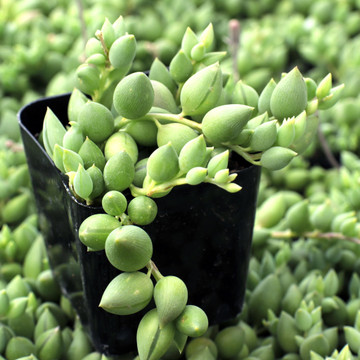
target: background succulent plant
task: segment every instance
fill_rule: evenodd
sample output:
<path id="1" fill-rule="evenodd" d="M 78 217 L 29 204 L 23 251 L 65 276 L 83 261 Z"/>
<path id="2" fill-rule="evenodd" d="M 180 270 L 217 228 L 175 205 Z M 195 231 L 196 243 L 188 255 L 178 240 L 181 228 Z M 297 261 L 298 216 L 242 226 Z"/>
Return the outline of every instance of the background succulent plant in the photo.
<path id="1" fill-rule="evenodd" d="M 185 1 L 175 5 L 169 1 L 109 1 L 84 1 L 82 15 L 90 35 L 101 27 L 104 15 L 113 23 L 119 13 L 128 14 L 127 29 L 137 37 L 137 52 L 132 71 L 153 69 L 149 79 L 159 80 L 164 74 L 162 65 L 169 65 L 181 42 L 181 36 L 189 25 L 197 35 L 212 21 L 215 31 L 215 51 L 227 50 L 228 18 L 235 17 L 241 21 L 240 47 L 236 50 L 238 68 L 241 79 L 260 94 L 272 76 L 278 82 L 282 71 L 290 72 L 296 64 L 305 78 L 312 77 L 318 85 L 331 71 L 334 84 L 345 83 L 343 97 L 334 108 L 320 114 L 322 132 L 336 156 L 336 163 L 341 169 L 327 169 L 313 164 L 322 161 L 318 156 L 322 145 L 319 141 L 284 169 L 271 172 L 263 171 L 254 239 L 254 249 L 248 279 L 248 298 L 241 316 L 230 324 L 222 324 L 220 328 L 211 328 L 205 335 L 188 343 L 185 353 L 188 358 L 228 358 L 236 353 L 239 358 L 326 359 L 351 359 L 358 355 L 358 244 L 358 220 L 357 207 L 358 157 L 357 106 L 359 75 L 356 52 L 359 28 L 358 1 L 258 1 L 250 2 L 216 1 L 211 2 Z M 95 353 L 65 299 L 61 298 L 49 271 L 41 238 L 36 227 L 36 218 L 16 121 L 16 113 L 21 105 L 42 95 L 71 91 L 76 81 L 71 73 L 84 59 L 77 59 L 83 48 L 77 3 L 59 2 L 17 2 L 5 1 L 1 3 L 0 22 L 1 53 L 0 78 L 0 134 L 4 136 L 1 141 L 0 175 L 1 239 L 1 355 L 7 358 L 45 358 L 47 340 L 54 351 L 53 358 L 100 359 L 101 355 Z M 278 287 L 280 280 L 282 300 L 272 304 L 270 313 L 256 319 L 247 307 L 256 302 L 257 294 L 270 283 Z M 98 198 L 103 188 L 96 169 L 89 167 L 88 172 L 100 191 L 93 193 L 88 199 Z M 195 183 L 204 180 L 204 167 L 188 173 L 186 182 Z M 281 133 L 288 134 L 292 120 L 281 123 Z M 175 91 L 174 83 L 167 75 L 164 80 L 170 91 Z M 290 343 L 284 326 L 298 336 Z M 233 61 L 229 58 L 222 63 L 233 71 Z M 245 144 L 248 135 L 254 130 L 250 128 L 241 135 Z M 62 345 L 59 351 L 59 325 L 62 333 Z M 279 135 L 276 141 L 284 145 L 283 135 Z M 170 347 L 167 357 L 177 357 Z M 101 56 L 90 59 L 99 65 Z M 196 58 L 202 50 L 200 46 L 193 54 Z M 125 124 L 129 132 L 135 125 Z M 51 329 L 36 342 L 35 338 Z M 233 347 L 227 341 L 234 338 Z M 139 17 L 146 20 L 139 25 Z M 300 212 L 302 221 L 297 221 Z"/>

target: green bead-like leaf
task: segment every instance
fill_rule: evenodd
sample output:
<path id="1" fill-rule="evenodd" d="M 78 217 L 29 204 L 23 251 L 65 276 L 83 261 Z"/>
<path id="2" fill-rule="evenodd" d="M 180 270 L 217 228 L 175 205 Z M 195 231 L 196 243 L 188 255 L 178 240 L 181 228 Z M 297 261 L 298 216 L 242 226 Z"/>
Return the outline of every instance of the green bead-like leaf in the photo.
<path id="1" fill-rule="evenodd" d="M 128 214 L 131 220 L 134 224 L 141 225 L 147 225 L 151 223 L 155 220 L 158 210 L 157 205 L 154 200 L 146 196 L 141 195 L 134 198 L 129 202 L 128 209 Z"/>
<path id="2" fill-rule="evenodd" d="M 296 322 L 294 318 L 284 311 L 282 311 L 280 315 L 278 325 L 277 323 L 276 335 L 281 348 L 287 353 L 296 353 L 298 350 L 298 346 L 295 340 L 295 336 L 301 335 L 300 329 L 297 326 Z"/>
<path id="3" fill-rule="evenodd" d="M 112 25 L 112 26 L 114 30 L 115 35 L 117 38 L 121 36 L 125 35 L 126 31 L 125 21 L 124 20 L 123 16 L 120 15 Z"/>
<path id="4" fill-rule="evenodd" d="M 80 155 L 77 153 L 71 150 L 65 149 L 63 149 L 63 165 L 66 173 L 72 172 L 76 172 L 79 166 L 80 165 L 84 165 L 83 161 Z"/>
<path id="5" fill-rule="evenodd" d="M 164 328 L 167 324 L 176 319 L 182 312 L 185 308 L 188 298 L 188 293 L 187 288 L 183 281 L 177 277 L 173 276 L 167 276 L 160 279 L 155 286 L 154 291 L 154 298 L 157 309 L 159 320 L 160 328 Z"/>
<path id="6" fill-rule="evenodd" d="M 229 150 L 227 150 L 223 152 L 219 154 L 218 154 L 211 158 L 207 166 L 208 171 L 208 175 L 213 178 L 216 174 L 219 171 L 228 168 L 229 154 Z"/>
<path id="7" fill-rule="evenodd" d="M 203 135 L 199 135 L 198 137 L 194 139 L 187 142 L 181 150 L 179 156 L 179 165 L 182 172 L 186 173 L 190 170 L 195 167 L 200 167 L 203 163 L 205 159 L 206 153 L 206 143 Z"/>
<path id="8" fill-rule="evenodd" d="M 79 166 L 74 178 L 73 185 L 75 191 L 77 195 L 79 195 L 81 198 L 86 199 L 89 197 L 93 190 L 93 185 L 92 180 L 90 176 L 81 164 L 79 164 Z"/>
<path id="9" fill-rule="evenodd" d="M 10 301 L 9 310 L 8 308 L 7 317 L 8 319 L 12 319 L 16 318 L 20 316 L 25 312 L 28 302 L 28 297 L 20 296 L 22 297 L 18 297 Z"/>
<path id="10" fill-rule="evenodd" d="M 253 108 L 246 105 L 236 104 L 228 104 L 216 107 L 207 112 L 202 121 L 202 129 L 203 133 L 208 140 L 215 144 L 224 143 L 235 139 L 240 133 L 249 120 L 253 112 Z"/>
<path id="11" fill-rule="evenodd" d="M 126 198 L 122 193 L 118 191 L 112 190 L 113 191 L 108 191 L 102 198 L 102 206 L 105 212 L 110 215 L 115 216 L 121 216 L 125 211 L 127 206 L 127 202 Z"/>
<path id="12" fill-rule="evenodd" d="M 15 334 L 14 332 L 9 326 L 5 325 L 2 323 L 0 326 L 0 352 L 3 353 L 10 339 L 15 336 Z"/>
<path id="13" fill-rule="evenodd" d="M 136 53 L 136 41 L 135 36 L 131 34 L 127 34 L 120 37 L 115 40 L 111 46 L 109 52 L 109 58 L 110 62 L 113 66 L 121 71 L 121 77 L 127 74 L 131 67 L 134 58 Z"/>
<path id="14" fill-rule="evenodd" d="M 113 97 L 113 103 L 115 108 L 119 115 L 129 119 L 136 119 L 141 117 L 148 113 L 153 105 L 154 97 L 154 92 L 149 78 L 143 73 L 139 72 L 135 72 L 123 78 L 118 84 L 115 89 Z"/>
<path id="15" fill-rule="evenodd" d="M 88 137 L 87 137 L 81 146 L 78 152 L 82 159 L 83 160 L 84 168 L 87 169 L 94 165 L 101 170 L 103 170 L 106 162 L 105 157 L 103 153 L 99 147 Z"/>
<path id="16" fill-rule="evenodd" d="M 213 360 L 217 359 L 218 353 L 217 347 L 215 342 L 211 339 L 204 336 L 191 340 L 186 347 L 185 354 L 187 359 L 195 359 L 199 358 L 209 360 Z"/>
<path id="17" fill-rule="evenodd" d="M 321 81 L 317 87 L 316 92 L 316 97 L 319 99 L 325 98 L 329 93 L 332 87 L 332 76 L 330 72 L 325 78 L 321 80 Z"/>
<path id="18" fill-rule="evenodd" d="M 157 135 L 158 129 L 154 122 L 145 120 L 133 120 L 122 129 L 128 134 L 135 140 L 138 145 L 145 146 L 157 146 Z"/>
<path id="19" fill-rule="evenodd" d="M 151 80 L 151 83 L 154 90 L 154 101 L 153 105 L 154 107 L 158 107 L 166 110 L 170 112 L 171 113 L 179 113 L 179 110 L 176 104 L 175 99 L 173 95 L 169 89 L 162 83 L 158 81 L 154 80 Z"/>
<path id="20" fill-rule="evenodd" d="M 168 144 L 170 141 L 177 154 L 179 154 L 184 145 L 191 140 L 196 138 L 199 134 L 194 130 L 186 125 L 175 123 L 168 123 L 170 124 L 160 125 L 157 134 L 157 141 L 158 147 Z"/>
<path id="21" fill-rule="evenodd" d="M 87 103 L 89 99 L 78 89 L 76 87 L 72 92 L 69 101 L 67 111 L 68 115 L 69 123 L 73 122 L 77 122 L 78 118 L 79 110 L 80 112 L 81 107 Z"/>
<path id="22" fill-rule="evenodd" d="M 175 323 L 177 330 L 186 335 L 192 337 L 198 337 L 203 335 L 207 331 L 208 327 L 208 319 L 206 313 L 200 308 L 196 306 L 192 305 L 187 305 L 184 310 L 175 321 Z"/>
<path id="23" fill-rule="evenodd" d="M 243 330 L 236 326 L 229 326 L 219 331 L 215 338 L 215 343 L 217 347 L 218 351 L 220 357 L 227 359 L 235 357 L 240 351 L 243 345 L 243 341 L 241 341 L 243 338 Z"/>
<path id="24" fill-rule="evenodd" d="M 79 231 L 79 238 L 82 243 L 93 251 L 102 250 L 105 248 L 105 241 L 108 236 L 112 231 L 120 226 L 119 221 L 114 217 L 110 215 L 106 214 L 94 214 L 85 219 L 80 226 Z"/>
<path id="25" fill-rule="evenodd" d="M 53 159 L 54 163 L 57 168 L 63 173 L 66 173 L 63 162 L 64 150 L 63 152 L 64 148 L 63 147 L 57 144 L 54 146 Z"/>
<path id="26" fill-rule="evenodd" d="M 135 169 L 133 161 L 129 155 L 124 151 L 120 151 L 111 157 L 107 162 L 104 168 L 104 173 L 103 171 L 105 185 L 108 190 L 116 190 L 121 192 L 129 187 L 133 180 L 135 173 Z"/>
<path id="27" fill-rule="evenodd" d="M 131 158 L 134 164 L 137 162 L 138 156 L 138 147 L 133 137 L 126 131 L 118 131 L 110 136 L 107 140 L 104 149 L 104 153 L 106 160 L 109 160 L 112 156 L 121 151 L 125 151 Z"/>
<path id="28" fill-rule="evenodd" d="M 323 334 L 314 334 L 304 339 L 304 340 L 300 346 L 299 351 L 301 358 L 305 360 L 310 360 L 310 352 L 313 351 L 322 356 L 325 356 L 329 354 L 329 344 L 326 338 Z"/>
<path id="29" fill-rule="evenodd" d="M 110 21 L 106 18 L 101 28 L 101 35 L 105 45 L 106 45 L 107 49 L 110 49 L 111 45 L 112 45 L 116 38 L 115 32 L 113 27 Z"/>
<path id="30" fill-rule="evenodd" d="M 195 33 L 194 32 L 190 27 L 187 27 L 182 39 L 181 48 L 184 52 L 190 59 L 191 55 L 191 51 L 195 45 L 196 46 L 198 44 L 199 40 Z"/>
<path id="31" fill-rule="evenodd" d="M 90 57 L 92 55 L 96 54 L 100 54 L 105 55 L 104 50 L 102 46 L 100 41 L 94 37 L 91 37 L 87 42 L 85 46 L 85 53 L 86 57 Z"/>
<path id="32" fill-rule="evenodd" d="M 86 63 L 84 63 L 79 66 L 76 70 L 77 80 L 77 85 L 76 83 L 77 88 L 86 94 L 92 95 L 97 88 L 98 88 L 100 81 L 100 72 L 98 68 L 93 65 Z"/>
<path id="33" fill-rule="evenodd" d="M 269 274 L 259 283 L 253 291 L 249 299 L 248 304 L 248 308 L 250 319 L 255 323 L 261 323 L 262 320 L 267 317 L 268 310 L 271 309 L 275 313 L 279 312 L 280 307 L 280 303 L 282 296 L 282 290 L 280 281 L 277 275 L 273 274 Z M 269 290 L 271 292 L 271 296 L 268 296 L 265 294 L 269 294 Z"/>
<path id="34" fill-rule="evenodd" d="M 206 48 L 204 43 L 202 42 L 200 42 L 192 48 L 191 53 L 191 59 L 196 60 L 194 61 L 200 62 L 204 57 L 206 52 Z"/>
<path id="35" fill-rule="evenodd" d="M 186 182 L 190 185 L 197 185 L 203 182 L 205 179 L 207 175 L 207 168 L 201 167 L 194 167 L 187 172 L 186 177 Z"/>
<path id="36" fill-rule="evenodd" d="M 66 131 L 64 127 L 58 118 L 50 108 L 48 107 L 44 118 L 43 133 L 43 140 L 45 149 L 51 158 L 53 157 L 54 146 L 57 144 L 62 146 L 63 138 Z"/>
<path id="37" fill-rule="evenodd" d="M 97 143 L 101 142 L 107 139 L 112 133 L 114 129 L 114 121 L 113 116 L 111 112 L 108 108 L 101 104 L 93 101 L 89 101 L 84 105 L 82 106 L 79 112 L 78 117 L 78 122 L 85 136 L 88 136 L 93 142 Z"/>
<path id="38" fill-rule="evenodd" d="M 0 317 L 2 317 L 6 314 L 9 309 L 10 304 L 10 300 L 8 295 L 5 289 L 1 289 L 3 290 L 0 290 Z"/>
<path id="39" fill-rule="evenodd" d="M 297 154 L 296 152 L 290 149 L 277 146 L 275 146 L 270 148 L 263 153 L 261 157 L 261 165 L 266 168 L 270 170 L 279 170 L 289 164 L 290 162 Z"/>
<path id="40" fill-rule="evenodd" d="M 70 127 L 66 132 L 63 138 L 63 147 L 70 150 L 77 152 L 78 152 L 85 139 L 80 126 L 79 124 L 75 122 L 71 122 Z"/>
<path id="41" fill-rule="evenodd" d="M 147 173 L 150 177 L 150 178 L 159 183 L 169 181 L 177 175 L 179 171 L 178 157 L 176 152 L 174 148 L 170 142 L 168 144 L 161 146 L 152 153 L 149 158 L 147 162 Z"/>
<path id="42" fill-rule="evenodd" d="M 5 354 L 4 354 L 6 359 L 9 360 L 15 360 L 25 356 L 27 356 L 30 354 L 36 354 L 36 348 L 34 343 L 29 339 L 25 337 L 19 336 L 13 336 L 9 341 L 6 347 Z"/>
<path id="43" fill-rule="evenodd" d="M 153 290 L 153 284 L 151 279 L 144 273 L 136 271 L 137 272 L 123 273 L 115 277 L 107 286 L 102 296 L 99 306 L 108 312 L 118 315 L 126 315 L 133 314 L 145 308 L 152 298 Z"/>
<path id="44" fill-rule="evenodd" d="M 292 119 L 285 119 L 277 130 L 277 136 L 275 144 L 282 147 L 288 147 L 291 145 L 295 138 L 295 118 L 290 118 Z"/>
<path id="45" fill-rule="evenodd" d="M 158 81 L 165 85 L 170 91 L 173 94 L 175 94 L 177 87 L 176 83 L 175 82 L 171 76 L 166 66 L 157 58 L 155 58 L 150 68 L 149 75 L 149 79 Z"/>
<path id="46" fill-rule="evenodd" d="M 46 308 L 40 316 L 37 321 L 34 332 L 34 336 L 35 342 L 39 336 L 48 330 L 55 328 L 59 326 L 59 323 L 56 318 L 52 313 L 50 309 Z"/>
<path id="47" fill-rule="evenodd" d="M 220 97 L 222 89 L 222 74 L 219 63 L 206 67 L 193 75 L 185 82 L 181 91 L 180 99 L 183 115 L 203 115 L 216 105 Z"/>
<path id="48" fill-rule="evenodd" d="M 59 325 L 57 328 L 47 330 L 38 337 L 35 343 L 36 348 L 36 352 L 38 356 L 41 360 L 48 360 L 61 359 L 63 352 L 63 344 L 61 332 Z"/>
<path id="49" fill-rule="evenodd" d="M 235 87 L 232 96 L 232 102 L 235 104 L 241 104 L 249 106 L 255 108 L 253 109 L 257 109 L 259 98 L 259 96 L 256 90 L 250 86 L 246 84 L 241 80 L 235 85 Z"/>
<path id="50" fill-rule="evenodd" d="M 200 42 L 202 42 L 203 43 L 206 50 L 210 50 L 212 48 L 215 35 L 212 23 L 210 23 L 203 31 L 200 35 L 199 38 Z"/>
<path id="51" fill-rule="evenodd" d="M 166 352 L 170 346 L 173 340 L 175 332 L 175 327 L 173 323 L 170 323 L 166 326 L 161 329 L 160 330 L 158 317 L 156 309 L 154 309 L 147 312 L 140 322 L 137 331 L 136 339 L 137 341 L 137 347 L 140 360 L 159 360 Z"/>
<path id="52" fill-rule="evenodd" d="M 102 171 L 94 165 L 91 166 L 91 167 L 86 170 L 86 172 L 90 175 L 93 185 L 93 190 L 91 194 L 89 195 L 89 199 L 93 200 L 100 196 L 104 191 L 105 189 L 105 185 L 103 177 Z"/>
<path id="53" fill-rule="evenodd" d="M 104 67 L 106 63 L 106 59 L 104 55 L 97 53 L 99 54 L 94 54 L 89 57 L 86 59 L 86 63 L 96 66 L 100 67 Z"/>
<path id="54" fill-rule="evenodd" d="M 267 112 L 269 115 L 273 114 L 271 113 L 270 104 L 270 100 L 273 92 L 276 86 L 276 82 L 272 78 L 267 84 L 260 94 L 258 101 L 258 109 L 259 113 L 262 113 Z"/>
<path id="55" fill-rule="evenodd" d="M 304 200 L 291 206 L 288 210 L 286 214 L 286 218 L 287 224 L 291 230 L 298 234 L 302 234 L 303 232 L 311 230 L 312 226 L 310 222 L 310 217 L 308 200 Z"/>
<path id="56" fill-rule="evenodd" d="M 284 76 L 276 86 L 272 93 L 270 101 L 270 106 L 272 114 L 281 121 L 285 118 L 296 116 L 302 112 L 307 107 L 307 88 L 304 80 L 298 68 L 296 67 Z"/>
<path id="57" fill-rule="evenodd" d="M 148 234 L 140 227 L 133 225 L 126 225 L 112 231 L 106 239 L 105 248 L 106 255 L 110 263 L 119 270 L 128 272 L 137 271 L 145 267 L 151 258 L 153 250 L 152 242 Z"/>
<path id="58" fill-rule="evenodd" d="M 169 70 L 170 74 L 175 81 L 179 83 L 184 83 L 191 75 L 193 71 L 193 66 L 191 61 L 189 57 L 185 54 L 183 50 L 180 50 L 174 57 L 170 63 Z"/>
<path id="59" fill-rule="evenodd" d="M 273 120 L 264 123 L 255 128 L 254 132 L 252 135 L 249 147 L 250 147 L 252 151 L 258 152 L 267 150 L 274 144 L 277 138 L 277 120 Z"/>

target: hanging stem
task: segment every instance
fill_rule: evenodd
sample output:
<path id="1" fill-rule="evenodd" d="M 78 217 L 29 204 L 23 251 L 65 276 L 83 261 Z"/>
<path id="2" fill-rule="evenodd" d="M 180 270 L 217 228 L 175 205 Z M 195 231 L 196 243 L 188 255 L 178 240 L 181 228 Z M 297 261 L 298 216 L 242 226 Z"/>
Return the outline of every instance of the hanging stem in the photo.
<path id="1" fill-rule="evenodd" d="M 160 272 L 155 264 L 151 259 L 146 266 L 149 272 L 154 277 L 156 281 L 158 281 L 162 278 L 164 277 Z"/>

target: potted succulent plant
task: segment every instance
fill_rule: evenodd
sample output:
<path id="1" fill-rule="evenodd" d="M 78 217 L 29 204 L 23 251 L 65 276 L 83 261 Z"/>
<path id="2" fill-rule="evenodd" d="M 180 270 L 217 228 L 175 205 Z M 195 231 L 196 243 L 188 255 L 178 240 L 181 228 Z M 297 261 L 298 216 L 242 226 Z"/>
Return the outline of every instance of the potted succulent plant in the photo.
<path id="1" fill-rule="evenodd" d="M 243 302 L 261 166 L 274 170 L 281 169 L 310 144 L 316 132 L 318 121 L 317 110 L 330 107 L 337 101 L 342 87 L 333 88 L 330 74 L 317 85 L 312 79 L 303 77 L 296 66 L 277 83 L 272 78 L 260 94 L 241 81 L 236 82 L 219 64 L 225 53 L 212 51 L 214 34 L 211 23 L 200 35 L 188 28 L 183 36 L 181 48 L 171 61 L 169 68 L 155 58 L 148 74 L 137 72 L 129 74 L 136 52 L 136 36 L 127 33 L 121 17 L 112 24 L 107 20 L 86 46 L 86 60 L 77 70 L 78 84 L 72 93 L 36 101 L 23 108 L 19 114 L 20 126 L 38 208 L 40 226 L 45 235 L 51 266 L 65 294 L 70 298 L 99 351 L 112 355 L 130 351 L 136 342 L 140 359 L 160 359 L 172 345 L 182 352 L 188 337 L 202 336 L 209 325 L 226 321 L 239 314 Z"/>

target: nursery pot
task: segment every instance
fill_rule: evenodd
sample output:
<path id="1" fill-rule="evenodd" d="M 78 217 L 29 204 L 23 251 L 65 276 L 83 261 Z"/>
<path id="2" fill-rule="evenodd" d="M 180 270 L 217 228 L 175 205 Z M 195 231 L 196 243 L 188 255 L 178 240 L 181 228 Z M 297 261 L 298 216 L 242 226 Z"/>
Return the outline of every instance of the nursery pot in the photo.
<path id="1" fill-rule="evenodd" d="M 198 305 L 206 311 L 210 324 L 222 323 L 231 319 L 240 313 L 244 299 L 259 181 L 261 169 L 256 166 L 241 165 L 241 158 L 234 156 L 230 163 L 230 168 L 238 174 L 236 182 L 244 188 L 235 194 L 231 194 L 213 185 L 203 184 L 195 186 L 185 185 L 174 188 L 167 196 L 157 199 L 158 215 L 153 223 L 145 227 L 153 242 L 154 251 L 153 260 L 163 275 L 174 275 L 179 277 L 186 283 L 189 293 L 189 304 Z M 104 212 L 102 208 L 84 205 L 76 200 L 69 190 L 67 177 L 58 170 L 39 142 L 39 136 L 47 107 L 51 108 L 65 126 L 68 122 L 67 109 L 70 93 L 34 101 L 19 111 L 19 123 L 39 216 L 39 226 L 45 239 L 50 265 L 64 295 L 70 299 L 84 326 L 88 331 L 97 350 L 108 355 L 122 354 L 134 350 L 137 326 L 144 313 L 154 306 L 153 302 L 139 314 L 123 316 L 112 315 L 98 307 L 103 292 L 108 284 L 119 272 L 107 260 L 104 251 L 88 252 L 85 246 L 79 241 L 78 230 L 82 221 L 92 214 Z"/>

